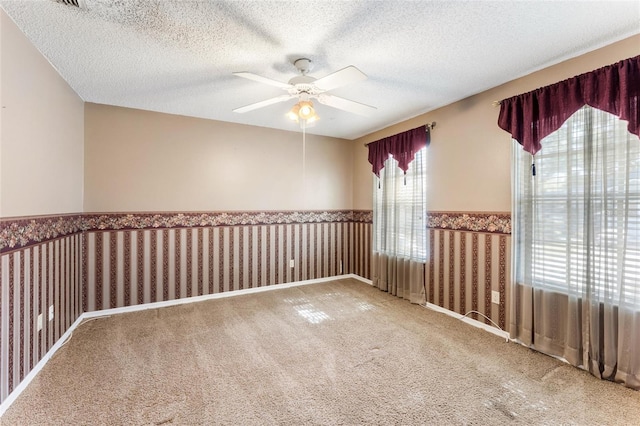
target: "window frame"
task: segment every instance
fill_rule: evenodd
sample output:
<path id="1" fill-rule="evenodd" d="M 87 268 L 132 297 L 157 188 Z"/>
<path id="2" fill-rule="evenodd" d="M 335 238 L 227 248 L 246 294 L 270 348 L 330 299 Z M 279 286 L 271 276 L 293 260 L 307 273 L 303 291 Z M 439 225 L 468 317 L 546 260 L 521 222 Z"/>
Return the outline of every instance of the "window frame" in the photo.
<path id="1" fill-rule="evenodd" d="M 589 176 L 593 166 L 584 167 L 584 160 L 579 164 L 571 163 L 573 156 L 580 157 L 584 144 L 604 144 L 603 158 L 611 154 L 623 144 L 639 144 L 638 140 L 626 130 L 626 123 L 611 115 L 606 122 L 614 122 L 618 128 L 604 129 L 593 126 L 593 120 L 601 120 L 595 115 L 608 113 L 588 107 L 584 107 L 573 115 L 555 132 L 543 139 L 543 149 L 535 155 L 536 176 L 532 177 L 531 168 L 525 164 L 533 159 L 514 142 L 514 148 L 517 153 L 514 175 L 516 179 L 514 190 L 514 233 L 517 239 L 513 244 L 520 244 L 521 233 L 525 231 L 532 246 L 519 249 L 521 258 L 514 258 L 516 268 L 523 268 L 529 276 L 524 280 L 536 288 L 566 294 L 588 294 L 596 300 L 630 305 L 640 309 L 640 154 L 633 158 L 633 152 L 640 152 L 637 146 L 625 160 L 630 164 L 626 172 L 627 180 L 622 193 L 615 183 L 604 182 L 599 192 L 590 187 L 588 191 L 580 191 L 568 184 L 571 173 L 561 171 L 571 167 L 583 176 Z M 572 232 L 561 233 L 561 224 L 543 234 L 537 235 L 538 229 L 523 228 L 520 222 L 541 221 L 536 208 L 544 207 L 544 220 L 548 223 L 560 222 L 564 219 L 569 224 L 569 211 L 595 194 L 608 202 L 598 211 L 589 210 L 590 217 L 599 222 L 617 220 L 619 213 L 620 205 L 628 205 L 627 226 L 625 235 L 624 270 L 624 282 L 637 282 L 637 286 L 614 286 L 607 284 L 615 268 L 611 263 L 620 263 L 613 249 L 599 251 L 593 249 L 605 244 L 615 245 L 620 235 L 620 223 L 615 227 L 605 226 L 577 240 Z M 579 138 L 573 133 L 570 143 L 566 134 L 587 128 L 591 131 Z M 536 181 L 528 185 L 522 185 L 519 180 L 529 178 Z M 576 215 L 576 229 L 586 224 Z M 587 250 L 584 238 L 593 238 L 593 243 Z M 549 175 L 555 175 L 557 185 L 554 189 Z M 599 269 L 591 266 L 594 262 L 604 266 Z M 584 116 L 583 122 L 576 123 L 580 114 Z M 540 185 L 547 185 L 549 190 L 540 189 Z M 531 262 L 529 270 L 523 265 L 527 262 Z M 615 206 L 612 213 L 608 208 L 609 204 Z M 612 138 L 619 135 L 618 139 L 611 143 Z M 589 273 L 589 285 L 585 282 Z M 531 190 L 522 192 L 522 187 Z M 613 174 L 618 173 L 614 166 Z"/>
<path id="2" fill-rule="evenodd" d="M 380 173 L 380 178 L 374 179 L 373 198 L 374 215 L 372 252 L 404 258 L 425 263 L 427 259 L 426 224 L 427 211 L 426 206 L 427 160 L 428 151 L 426 146 L 416 152 L 414 159 L 410 164 L 406 174 L 398 167 L 398 162 L 390 155 Z M 411 242 L 405 242 L 409 235 L 401 229 L 395 230 L 388 227 L 383 228 L 378 222 L 381 214 L 380 209 L 394 205 L 398 209 L 398 203 L 404 211 L 400 214 L 406 214 L 416 208 L 421 209 L 420 218 L 416 221 L 413 231 L 418 236 Z M 388 184 L 391 179 L 396 190 L 394 200 L 385 199 L 379 200 L 380 193 L 383 189 L 382 185 Z M 413 179 L 421 179 L 423 188 L 420 200 L 412 200 L 413 189 L 410 184 Z M 397 199 L 398 192 L 400 192 L 400 200 Z M 416 202 L 421 204 L 416 207 Z M 395 247 L 389 247 L 392 243 Z M 422 166 L 417 169 L 416 165 Z M 392 177 L 387 175 L 393 173 Z"/>

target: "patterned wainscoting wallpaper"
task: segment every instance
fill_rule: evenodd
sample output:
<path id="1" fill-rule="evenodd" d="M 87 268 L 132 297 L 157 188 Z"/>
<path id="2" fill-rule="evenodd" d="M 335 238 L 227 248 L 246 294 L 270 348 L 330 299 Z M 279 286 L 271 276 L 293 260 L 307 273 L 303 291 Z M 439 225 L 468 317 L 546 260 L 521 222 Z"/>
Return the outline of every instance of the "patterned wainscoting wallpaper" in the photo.
<path id="1" fill-rule="evenodd" d="M 1 272 L 0 323 L 0 403 L 8 396 L 82 313 L 81 299 L 82 285 L 82 267 L 81 263 L 82 237 L 81 233 L 73 233 L 3 254 L 0 263 Z M 42 330 L 38 331 L 38 314 L 42 314 Z M 49 307 L 53 306 L 53 319 L 49 321 Z"/>
<path id="2" fill-rule="evenodd" d="M 6 398 L 83 312 L 236 290 L 352 273 L 370 279 L 370 258 L 372 239 L 372 211 L 340 211 L 216 212 L 194 213 L 190 212 L 80 214 L 0 219 L 0 402 Z M 475 309 L 502 326 L 506 323 L 510 248 L 510 215 L 506 213 L 430 212 L 428 218 L 430 258 L 426 271 L 427 301 L 463 314 Z M 500 304 L 491 304 L 491 289 L 500 292 Z M 37 316 L 43 313 L 42 331 L 37 331 Z M 47 319 L 49 304 L 54 306 L 53 321 Z"/>
<path id="3" fill-rule="evenodd" d="M 371 211 L 338 211 L 269 212 L 141 213 L 80 214 L 0 219 L 0 403 L 6 398 L 83 312 L 187 297 L 352 273 L 370 279 Z M 37 331 L 37 317 L 43 313 L 42 331 Z M 47 319 L 49 304 L 54 306 L 53 321 Z"/>
<path id="4" fill-rule="evenodd" d="M 429 212 L 428 231 L 430 260 L 426 271 L 427 301 L 463 315 L 475 310 L 485 315 L 504 329 L 507 322 L 508 281 L 510 276 L 511 213 Z M 491 291 L 499 291 L 500 299 L 498 304 L 491 303 Z M 476 314 L 468 315 L 489 325 L 490 321 Z"/>
<path id="5" fill-rule="evenodd" d="M 89 311 L 217 293 L 352 273 L 369 278 L 369 256 L 371 236 L 371 212 L 304 212 L 185 214 L 89 216 L 84 262 L 86 274 L 86 291 L 83 295 L 83 308 Z"/>

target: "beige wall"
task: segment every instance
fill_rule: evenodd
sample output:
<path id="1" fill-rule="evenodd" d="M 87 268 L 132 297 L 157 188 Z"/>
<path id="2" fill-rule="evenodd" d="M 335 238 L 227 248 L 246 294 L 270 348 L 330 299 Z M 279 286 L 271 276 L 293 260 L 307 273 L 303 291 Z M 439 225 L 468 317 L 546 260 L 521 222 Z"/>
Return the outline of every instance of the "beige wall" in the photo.
<path id="1" fill-rule="evenodd" d="M 438 124 L 432 132 L 432 141 L 428 158 L 428 208 L 433 211 L 510 211 L 510 172 L 511 136 L 497 126 L 499 107 L 493 107 L 492 102 L 530 91 L 615 62 L 640 54 L 640 36 L 635 36 L 603 48 L 539 71 L 447 106 L 382 130 L 354 141 L 354 209 L 371 209 L 372 197 L 371 168 L 367 160 L 367 151 L 362 144 L 434 121 Z"/>
<path id="2" fill-rule="evenodd" d="M 302 132 L 290 132 L 131 109 L 87 103 L 85 107 L 85 212 L 123 211 L 182 211 L 352 209 L 352 152 L 350 141 L 310 135 L 306 136 L 306 160 L 303 174 Z"/>
<path id="3" fill-rule="evenodd" d="M 0 78 L 1 129 L 0 134 L 0 216 L 5 217 L 76 212 L 82 212 L 83 180 L 84 107 L 83 102 L 8 17 L 5 12 L 0 10 L 0 53 L 1 57 Z"/>

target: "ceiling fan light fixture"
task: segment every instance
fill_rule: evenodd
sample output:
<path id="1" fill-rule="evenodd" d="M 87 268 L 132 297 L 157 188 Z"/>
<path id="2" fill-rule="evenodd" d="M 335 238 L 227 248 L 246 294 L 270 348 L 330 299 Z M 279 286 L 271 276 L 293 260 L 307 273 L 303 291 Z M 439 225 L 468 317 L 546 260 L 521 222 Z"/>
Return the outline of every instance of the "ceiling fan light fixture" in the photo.
<path id="1" fill-rule="evenodd" d="M 318 115 L 314 112 L 312 116 L 306 119 L 306 124 L 309 125 L 313 123 L 314 123 L 320 119 Z"/>
<path id="2" fill-rule="evenodd" d="M 292 120 L 297 122 L 299 118 L 299 116 L 300 106 L 299 103 L 295 104 L 287 114 L 287 117 Z"/>
<path id="3" fill-rule="evenodd" d="M 313 107 L 313 105 L 311 101 L 301 101 L 297 104 L 299 105 L 299 109 L 298 114 L 301 119 L 305 119 L 306 120 L 315 115 L 315 111 Z"/>
<path id="4" fill-rule="evenodd" d="M 320 119 L 316 112 L 311 101 L 304 100 L 299 102 L 295 104 L 287 114 L 287 117 L 292 120 L 297 122 L 301 122 L 306 124 L 310 124 Z"/>

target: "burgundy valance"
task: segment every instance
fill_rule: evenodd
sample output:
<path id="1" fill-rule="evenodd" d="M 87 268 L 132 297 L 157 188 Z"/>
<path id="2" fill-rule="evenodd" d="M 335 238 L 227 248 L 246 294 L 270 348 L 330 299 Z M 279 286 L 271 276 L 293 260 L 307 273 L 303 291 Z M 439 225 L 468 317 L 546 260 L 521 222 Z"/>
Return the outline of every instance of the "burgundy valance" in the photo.
<path id="1" fill-rule="evenodd" d="M 508 132 L 522 145 L 524 150 L 534 154 L 541 149 L 541 140 L 561 127 L 570 116 L 585 105 L 611 113 L 628 122 L 629 133 L 640 135 L 640 55 L 566 80 L 561 82 L 501 101 L 501 107 L 498 123 L 500 127 Z"/>
<path id="2" fill-rule="evenodd" d="M 384 166 L 384 162 L 392 155 L 398 162 L 399 167 L 406 173 L 411 162 L 414 159 L 415 153 L 430 143 L 430 132 L 428 127 L 423 126 L 401 133 L 381 139 L 368 144 L 368 160 L 372 165 L 372 171 L 377 177 Z"/>

